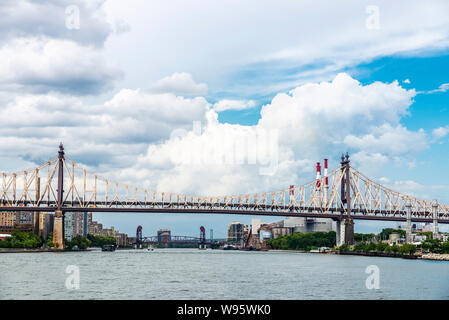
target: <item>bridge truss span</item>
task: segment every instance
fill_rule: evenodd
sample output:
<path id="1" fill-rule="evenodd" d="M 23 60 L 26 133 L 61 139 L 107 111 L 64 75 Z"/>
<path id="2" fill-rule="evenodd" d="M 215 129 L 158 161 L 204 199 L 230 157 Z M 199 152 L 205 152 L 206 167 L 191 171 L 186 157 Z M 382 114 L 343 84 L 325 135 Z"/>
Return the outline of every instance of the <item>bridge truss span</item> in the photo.
<path id="1" fill-rule="evenodd" d="M 449 206 L 399 193 L 371 180 L 349 165 L 348 157 L 346 162 L 342 158 L 342 165 L 327 176 L 300 186 L 294 186 L 280 191 L 234 195 L 212 196 L 197 196 L 151 190 L 113 181 L 91 172 L 82 166 L 64 156 L 64 150 L 61 144 L 58 157 L 45 163 L 41 166 L 20 172 L 1 174 L 0 210 L 21 211 L 75 211 L 112 212 L 116 211 L 131 212 L 165 212 L 210 213 L 288 216 L 328 217 L 336 220 L 349 215 L 356 219 L 389 220 L 404 221 L 408 211 L 411 219 L 418 222 L 432 222 L 436 215 L 438 222 L 449 223 Z M 122 179 L 123 172 L 118 172 L 117 180 Z"/>

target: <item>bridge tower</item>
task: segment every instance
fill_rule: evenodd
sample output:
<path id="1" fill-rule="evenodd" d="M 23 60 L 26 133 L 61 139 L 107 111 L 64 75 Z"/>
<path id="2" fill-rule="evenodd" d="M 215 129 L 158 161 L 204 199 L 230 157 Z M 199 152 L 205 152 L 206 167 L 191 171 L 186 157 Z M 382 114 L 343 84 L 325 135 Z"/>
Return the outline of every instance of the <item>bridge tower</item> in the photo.
<path id="1" fill-rule="evenodd" d="M 200 230 L 200 236 L 199 249 L 206 249 L 206 231 L 203 225 L 202 227 L 201 225 Z"/>
<path id="2" fill-rule="evenodd" d="M 337 222 L 337 245 L 339 246 L 343 244 L 352 245 L 354 244 L 354 222 L 351 216 L 351 195 L 350 172 L 350 162 L 348 152 L 346 155 L 342 155 L 341 160 L 341 171 L 343 175 L 341 183 L 341 198 L 343 205 L 341 217 Z M 344 226 L 342 226 L 342 221 L 344 221 Z"/>
<path id="3" fill-rule="evenodd" d="M 142 234 L 142 226 L 139 225 L 137 228 L 136 233 L 136 248 L 142 248 L 143 237 Z"/>
<path id="4" fill-rule="evenodd" d="M 64 183 L 63 179 L 64 175 L 63 171 L 64 169 L 64 149 L 62 141 L 59 146 L 58 157 L 58 176 L 57 199 L 57 209 L 55 210 L 54 221 L 53 242 L 58 249 L 64 249 L 64 218 L 63 205 L 64 197 L 63 199 L 64 189 L 63 191 Z"/>

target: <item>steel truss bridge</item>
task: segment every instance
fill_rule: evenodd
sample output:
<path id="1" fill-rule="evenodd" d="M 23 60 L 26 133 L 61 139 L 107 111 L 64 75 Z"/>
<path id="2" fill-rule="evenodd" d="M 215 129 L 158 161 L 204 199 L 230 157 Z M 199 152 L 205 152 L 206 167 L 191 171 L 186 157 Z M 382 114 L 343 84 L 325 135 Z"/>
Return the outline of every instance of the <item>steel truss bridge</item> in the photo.
<path id="1" fill-rule="evenodd" d="M 317 181 L 283 190 L 258 193 L 216 196 L 201 196 L 155 191 L 115 182 L 91 172 L 66 157 L 62 143 L 59 148 L 58 156 L 38 167 L 18 172 L 1 174 L 0 211 L 16 211 L 55 212 L 55 217 L 63 217 L 64 212 L 84 211 L 95 212 L 153 212 L 176 213 L 227 214 L 330 218 L 337 221 L 349 219 L 419 222 L 449 223 L 449 205 L 421 199 L 394 191 L 368 178 L 350 165 L 349 156 L 342 157 L 341 166 L 329 173 L 327 185 L 324 177 Z"/>
<path id="2" fill-rule="evenodd" d="M 188 244 L 199 244 L 201 243 L 210 244 L 210 241 L 204 240 L 199 237 L 185 236 L 171 236 L 169 241 L 160 241 L 159 237 L 157 236 L 151 236 L 149 237 L 143 237 L 142 243 L 155 244 L 167 244 L 171 243 Z"/>

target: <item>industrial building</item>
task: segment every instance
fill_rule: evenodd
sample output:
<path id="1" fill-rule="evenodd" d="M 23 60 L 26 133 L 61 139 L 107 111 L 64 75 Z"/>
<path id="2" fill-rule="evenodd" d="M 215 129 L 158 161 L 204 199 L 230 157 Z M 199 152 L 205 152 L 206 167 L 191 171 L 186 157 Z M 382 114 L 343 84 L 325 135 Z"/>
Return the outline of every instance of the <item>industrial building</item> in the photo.
<path id="1" fill-rule="evenodd" d="M 171 231 L 168 229 L 161 229 L 157 231 L 158 242 L 161 243 L 166 243 L 171 241 Z"/>
<path id="2" fill-rule="evenodd" d="M 333 231 L 333 223 L 332 219 L 319 218 L 297 217 L 287 217 L 284 221 L 284 228 L 291 228 L 291 233 L 296 232 L 306 233 L 315 232 L 328 232 Z"/>
<path id="3" fill-rule="evenodd" d="M 229 226 L 228 224 L 226 241 L 229 242 L 239 242 L 243 240 L 246 227 L 247 226 L 242 223 L 238 222 L 232 222 Z"/>

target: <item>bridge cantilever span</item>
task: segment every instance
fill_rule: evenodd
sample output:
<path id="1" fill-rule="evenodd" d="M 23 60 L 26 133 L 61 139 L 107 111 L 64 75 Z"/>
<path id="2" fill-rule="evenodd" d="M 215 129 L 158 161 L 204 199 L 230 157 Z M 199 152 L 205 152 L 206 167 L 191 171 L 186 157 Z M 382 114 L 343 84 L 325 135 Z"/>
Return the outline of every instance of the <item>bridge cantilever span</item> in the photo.
<path id="1" fill-rule="evenodd" d="M 150 190 L 112 181 L 90 172 L 78 164 L 66 158 L 61 144 L 57 157 L 38 167 L 14 173 L 2 173 L 0 204 L 0 210 L 17 211 L 55 211 L 58 217 L 63 217 L 63 212 L 74 211 L 113 212 L 162 212 L 218 214 L 237 214 L 283 216 L 293 216 L 331 218 L 335 220 L 351 219 L 420 222 L 449 223 L 449 206 L 420 199 L 394 191 L 371 180 L 349 165 L 349 156 L 342 157 L 341 166 L 329 174 L 329 183 L 325 184 L 325 177 L 301 186 L 292 187 L 288 189 L 270 192 L 220 196 L 196 196 Z"/>

